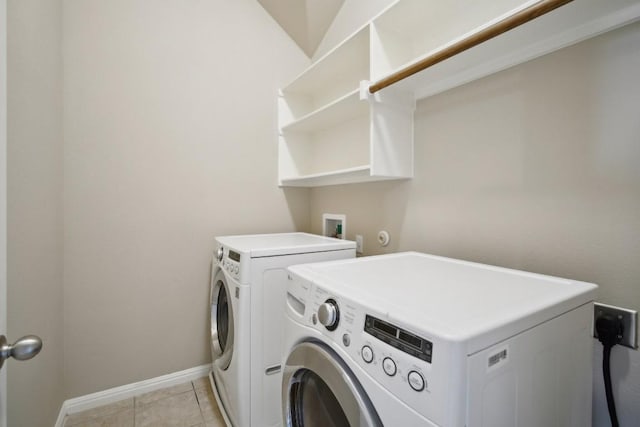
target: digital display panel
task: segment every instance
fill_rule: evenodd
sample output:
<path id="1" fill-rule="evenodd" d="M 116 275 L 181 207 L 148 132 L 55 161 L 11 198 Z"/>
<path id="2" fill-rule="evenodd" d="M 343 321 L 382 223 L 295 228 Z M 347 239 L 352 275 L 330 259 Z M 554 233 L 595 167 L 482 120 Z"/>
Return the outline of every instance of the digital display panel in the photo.
<path id="1" fill-rule="evenodd" d="M 413 346 L 419 349 L 422 347 L 422 340 L 419 338 L 415 336 L 404 331 L 400 331 L 399 338 L 400 340 Z"/>
<path id="2" fill-rule="evenodd" d="M 397 349 L 422 360 L 430 364 L 432 359 L 433 343 L 416 335 L 395 326 L 385 321 L 381 320 L 366 314 L 365 319 L 364 331 L 372 336 Z"/>
<path id="3" fill-rule="evenodd" d="M 229 251 L 228 255 L 231 260 L 238 262 L 240 262 L 240 254 L 234 251 L 230 250 Z"/>
<path id="4" fill-rule="evenodd" d="M 374 329 L 375 328 L 388 334 L 395 337 L 397 336 L 397 328 L 394 327 L 388 324 L 375 319 L 373 322 Z"/>

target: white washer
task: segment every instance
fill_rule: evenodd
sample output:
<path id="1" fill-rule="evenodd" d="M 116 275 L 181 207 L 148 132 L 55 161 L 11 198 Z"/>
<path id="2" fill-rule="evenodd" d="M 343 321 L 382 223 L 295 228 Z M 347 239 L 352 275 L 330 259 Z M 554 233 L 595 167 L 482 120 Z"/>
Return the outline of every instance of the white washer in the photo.
<path id="1" fill-rule="evenodd" d="M 285 233 L 279 234 L 229 236 L 216 238 L 216 248 L 213 265 L 210 299 L 211 315 L 211 341 L 213 357 L 212 372 L 210 376 L 214 393 L 227 424 L 234 427 L 265 426 L 281 426 L 281 406 L 280 397 L 282 345 L 284 322 L 284 306 L 287 278 L 286 268 L 294 264 L 351 258 L 355 258 L 355 242 L 303 233 Z"/>
<path id="2" fill-rule="evenodd" d="M 555 425 L 581 427 L 591 425 L 592 338 L 591 323 L 596 285 L 417 253 L 403 253 L 291 267 L 287 290 L 284 366 L 282 388 L 283 416 L 285 426 L 353 426 L 534 427 Z"/>

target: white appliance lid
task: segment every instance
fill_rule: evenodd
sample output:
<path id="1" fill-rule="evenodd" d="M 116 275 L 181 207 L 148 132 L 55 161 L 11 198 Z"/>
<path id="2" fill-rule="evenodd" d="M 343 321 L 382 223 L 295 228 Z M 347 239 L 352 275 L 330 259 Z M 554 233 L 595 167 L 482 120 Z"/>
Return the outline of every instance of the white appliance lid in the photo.
<path id="1" fill-rule="evenodd" d="M 355 249 L 356 243 L 351 241 L 316 235 L 307 233 L 297 232 L 295 233 L 288 233 L 245 235 L 227 236 L 217 237 L 216 239 L 221 245 L 237 251 L 249 254 L 251 258 L 328 251 L 336 250 Z"/>
<path id="2" fill-rule="evenodd" d="M 416 330 L 427 331 L 448 340 L 460 342 L 467 341 L 474 350 L 488 344 L 488 335 L 507 324 L 520 323 L 500 335 L 504 335 L 533 326 L 593 300 L 597 286 L 593 284 L 413 252 L 403 253 L 293 266 L 290 270 L 326 289 L 387 314 L 390 320 L 397 320 L 408 325 L 414 325 Z M 494 332 L 491 339 L 499 339 Z"/>

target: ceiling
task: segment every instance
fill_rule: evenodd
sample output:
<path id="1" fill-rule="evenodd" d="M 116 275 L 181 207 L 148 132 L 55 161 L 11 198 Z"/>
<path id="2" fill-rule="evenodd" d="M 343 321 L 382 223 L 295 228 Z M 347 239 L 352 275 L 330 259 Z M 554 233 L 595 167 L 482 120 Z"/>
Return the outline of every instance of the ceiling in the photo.
<path id="1" fill-rule="evenodd" d="M 312 57 L 330 25 L 344 2 L 344 0 L 257 0 L 263 7 L 279 24 L 308 56 Z"/>

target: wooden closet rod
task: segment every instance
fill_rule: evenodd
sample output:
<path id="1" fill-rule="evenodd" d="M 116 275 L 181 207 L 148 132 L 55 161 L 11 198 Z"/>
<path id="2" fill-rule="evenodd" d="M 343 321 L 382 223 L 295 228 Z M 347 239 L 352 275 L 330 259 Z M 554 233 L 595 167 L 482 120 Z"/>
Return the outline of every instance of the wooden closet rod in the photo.
<path id="1" fill-rule="evenodd" d="M 506 18 L 468 37 L 457 42 L 450 46 L 396 72 L 370 85 L 369 90 L 372 94 L 393 84 L 469 49 L 499 35 L 526 23 L 574 0 L 543 0 Z"/>

